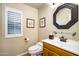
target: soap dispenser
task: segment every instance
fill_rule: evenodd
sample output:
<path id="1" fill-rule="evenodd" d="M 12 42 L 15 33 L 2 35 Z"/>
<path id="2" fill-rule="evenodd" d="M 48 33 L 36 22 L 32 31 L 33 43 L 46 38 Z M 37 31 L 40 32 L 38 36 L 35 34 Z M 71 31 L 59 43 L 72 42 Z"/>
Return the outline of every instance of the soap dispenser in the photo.
<path id="1" fill-rule="evenodd" d="M 54 36 L 51 32 L 49 35 L 49 39 L 53 39 L 54 37 Z"/>

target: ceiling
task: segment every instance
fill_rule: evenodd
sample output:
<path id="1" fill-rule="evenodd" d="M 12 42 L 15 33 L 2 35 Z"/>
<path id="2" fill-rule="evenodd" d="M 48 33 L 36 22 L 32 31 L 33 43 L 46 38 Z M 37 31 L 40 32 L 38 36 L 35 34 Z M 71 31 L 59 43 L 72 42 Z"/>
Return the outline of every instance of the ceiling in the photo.
<path id="1" fill-rule="evenodd" d="M 37 9 L 41 7 L 41 6 L 45 4 L 43 3 L 24 3 L 32 7 Z"/>

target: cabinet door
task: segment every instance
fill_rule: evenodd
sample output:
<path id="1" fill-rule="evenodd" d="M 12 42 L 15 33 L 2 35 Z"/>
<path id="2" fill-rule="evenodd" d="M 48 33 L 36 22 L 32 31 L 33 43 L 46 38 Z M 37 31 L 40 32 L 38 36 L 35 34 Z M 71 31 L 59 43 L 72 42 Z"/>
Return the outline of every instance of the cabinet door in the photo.
<path id="1" fill-rule="evenodd" d="M 50 51 L 48 52 L 48 56 L 60 56 L 54 52 Z"/>
<path id="2" fill-rule="evenodd" d="M 48 56 L 48 51 L 49 53 L 48 49 L 44 48 L 43 49 L 43 56 Z"/>
<path id="3" fill-rule="evenodd" d="M 43 48 L 43 56 L 60 56 L 54 52 L 51 51 L 46 48 Z"/>

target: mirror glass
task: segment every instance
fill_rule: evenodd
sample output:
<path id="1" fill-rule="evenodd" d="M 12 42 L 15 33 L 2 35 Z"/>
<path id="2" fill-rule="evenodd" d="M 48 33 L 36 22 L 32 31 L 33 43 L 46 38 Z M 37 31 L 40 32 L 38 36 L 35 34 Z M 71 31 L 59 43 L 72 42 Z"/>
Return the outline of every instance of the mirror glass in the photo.
<path id="1" fill-rule="evenodd" d="M 66 25 L 71 19 L 71 10 L 67 8 L 64 8 L 62 9 L 58 12 L 56 16 L 56 20 L 57 24 L 62 25 Z"/>

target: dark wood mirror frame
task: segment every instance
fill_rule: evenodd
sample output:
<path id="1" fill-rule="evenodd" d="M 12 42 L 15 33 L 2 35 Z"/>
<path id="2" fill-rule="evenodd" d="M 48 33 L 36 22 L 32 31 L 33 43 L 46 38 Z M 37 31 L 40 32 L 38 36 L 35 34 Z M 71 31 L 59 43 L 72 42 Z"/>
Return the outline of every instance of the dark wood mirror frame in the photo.
<path id="1" fill-rule="evenodd" d="M 68 29 L 78 21 L 78 5 L 70 3 L 66 3 L 62 5 L 57 8 L 53 15 L 53 24 L 59 29 Z M 65 9 L 63 8 L 67 8 L 71 10 L 71 20 L 65 25 L 61 25 L 57 24 L 56 20 L 56 16 L 58 12 L 62 9 Z"/>

